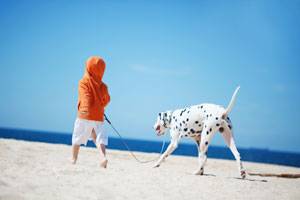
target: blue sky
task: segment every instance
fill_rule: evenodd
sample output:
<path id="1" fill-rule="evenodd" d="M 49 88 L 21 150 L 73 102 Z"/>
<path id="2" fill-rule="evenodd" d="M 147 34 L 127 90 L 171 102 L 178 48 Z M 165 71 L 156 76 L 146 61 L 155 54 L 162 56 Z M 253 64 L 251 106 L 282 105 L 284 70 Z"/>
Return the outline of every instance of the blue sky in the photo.
<path id="1" fill-rule="evenodd" d="M 300 96 L 299 92 L 300 78 L 300 1 L 261 0 L 245 1 L 78 1 L 28 1 L 0 0 L 0 69 L 1 75 L 0 126 L 71 133 L 76 116 L 77 84 L 83 74 L 85 60 L 91 55 L 101 55 L 108 64 L 104 79 L 109 87 L 112 99 L 106 111 L 115 125 L 122 133 L 124 137 L 157 140 L 152 127 L 158 112 L 206 102 L 210 102 L 227 106 L 235 87 L 240 85 L 241 89 L 235 106 L 231 114 L 238 146 L 300 152 L 300 134 L 299 130 Z M 224 145 L 221 135 L 217 135 L 213 140 L 214 145 Z M 108 126 L 109 136 L 115 135 Z"/>

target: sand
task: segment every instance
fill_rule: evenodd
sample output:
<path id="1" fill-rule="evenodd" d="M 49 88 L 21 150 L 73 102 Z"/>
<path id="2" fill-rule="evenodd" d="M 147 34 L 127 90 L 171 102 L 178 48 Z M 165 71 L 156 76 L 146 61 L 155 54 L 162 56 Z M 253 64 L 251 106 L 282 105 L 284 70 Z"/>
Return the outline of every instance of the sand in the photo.
<path id="1" fill-rule="evenodd" d="M 214 159 L 208 159 L 204 176 L 191 175 L 198 165 L 196 157 L 171 156 L 158 168 L 152 168 L 153 163 L 143 165 L 138 163 L 125 151 L 108 150 L 109 165 L 107 169 L 100 169 L 97 148 L 81 148 L 77 165 L 70 164 L 71 147 L 66 145 L 51 144 L 7 139 L 0 139 L 0 199 L 41 199 L 45 200 L 62 199 L 101 199 L 105 200 L 122 199 L 168 199 L 172 200 L 215 199 L 227 200 L 232 199 L 300 199 L 300 179 L 249 176 L 244 180 L 240 179 L 234 161 Z M 300 168 L 244 162 L 244 166 L 248 171 L 270 173 L 300 173 Z M 140 159 L 151 159 L 159 154 L 136 153 Z"/>

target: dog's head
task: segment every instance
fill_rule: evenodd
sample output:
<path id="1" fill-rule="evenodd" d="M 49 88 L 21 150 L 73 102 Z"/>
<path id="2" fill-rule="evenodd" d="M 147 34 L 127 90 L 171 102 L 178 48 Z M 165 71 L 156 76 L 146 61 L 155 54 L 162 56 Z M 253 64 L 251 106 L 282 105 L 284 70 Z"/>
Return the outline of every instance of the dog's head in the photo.
<path id="1" fill-rule="evenodd" d="M 170 126 L 171 121 L 172 113 L 171 111 L 167 111 L 165 112 L 161 112 L 159 113 L 155 124 L 154 123 L 154 128 L 158 136 L 160 136 L 164 134 L 165 132 Z"/>

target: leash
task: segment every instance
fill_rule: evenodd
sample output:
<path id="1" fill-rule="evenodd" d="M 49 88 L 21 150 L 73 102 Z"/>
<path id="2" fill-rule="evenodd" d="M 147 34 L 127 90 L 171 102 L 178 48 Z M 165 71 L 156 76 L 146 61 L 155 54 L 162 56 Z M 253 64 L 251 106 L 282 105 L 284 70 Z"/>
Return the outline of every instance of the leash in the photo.
<path id="1" fill-rule="evenodd" d="M 150 160 L 144 161 L 137 158 L 136 156 L 131 150 L 128 145 L 125 141 L 121 135 L 113 125 L 106 115 L 104 114 L 105 119 L 115 132 L 119 137 L 121 140 L 123 144 L 129 152 L 134 159 L 139 163 L 144 164 L 149 163 L 155 161 L 159 158 L 163 151 L 166 141 L 164 139 L 163 143 L 160 153 L 160 154 L 157 158 Z"/>

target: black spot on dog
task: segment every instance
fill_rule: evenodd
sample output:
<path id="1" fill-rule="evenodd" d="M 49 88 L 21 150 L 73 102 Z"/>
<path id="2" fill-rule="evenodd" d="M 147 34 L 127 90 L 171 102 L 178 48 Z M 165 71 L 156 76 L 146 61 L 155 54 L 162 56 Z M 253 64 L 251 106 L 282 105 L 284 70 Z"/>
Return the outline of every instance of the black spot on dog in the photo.
<path id="1" fill-rule="evenodd" d="M 218 124 L 217 122 L 216 126 L 220 126 L 219 122 Z"/>
<path id="2" fill-rule="evenodd" d="M 207 119 L 209 116 L 210 115 L 206 115 Z"/>
<path id="3" fill-rule="evenodd" d="M 204 128 L 208 127 L 206 126 L 205 124 Z"/>
<path id="4" fill-rule="evenodd" d="M 220 127 L 219 130 L 221 133 L 224 132 L 224 128 L 222 127 Z"/>
<path id="5" fill-rule="evenodd" d="M 206 140 L 205 145 L 208 145 L 208 142 Z"/>
<path id="6" fill-rule="evenodd" d="M 188 129 L 186 128 L 184 128 L 185 133 Z"/>
<path id="7" fill-rule="evenodd" d="M 195 132 L 201 134 L 202 131 L 197 131 Z"/>
<path id="8" fill-rule="evenodd" d="M 187 118 L 186 120 L 188 123 L 189 119 L 189 118 Z"/>
<path id="9" fill-rule="evenodd" d="M 167 117 L 167 113 L 164 113 L 164 116 Z"/>
<path id="10" fill-rule="evenodd" d="M 208 134 L 206 135 L 209 135 L 209 131 L 205 132 Z"/>
<path id="11" fill-rule="evenodd" d="M 198 124 L 200 122 L 196 121 L 195 120 L 195 124 Z"/>
<path id="12" fill-rule="evenodd" d="M 217 120 L 218 120 L 218 117 L 214 118 Z"/>
<path id="13" fill-rule="evenodd" d="M 178 126 L 176 126 L 176 129 L 178 129 Z"/>
<path id="14" fill-rule="evenodd" d="M 228 125 L 229 129 L 231 130 L 232 129 L 231 125 Z"/>
<path id="15" fill-rule="evenodd" d="M 175 119 L 175 116 L 173 116 L 173 119 Z"/>
<path id="16" fill-rule="evenodd" d="M 181 111 L 180 116 L 182 116 L 182 114 L 187 110 L 185 109 Z"/>
<path id="17" fill-rule="evenodd" d="M 201 127 L 201 124 L 197 125 L 200 127 Z"/>
<path id="18" fill-rule="evenodd" d="M 212 128 L 210 128 L 209 130 L 211 133 L 212 129 Z"/>
<path id="19" fill-rule="evenodd" d="M 185 121 L 182 121 L 183 124 L 185 124 Z"/>
<path id="20" fill-rule="evenodd" d="M 203 105 L 201 105 L 200 107 L 202 110 L 203 106 Z"/>
<path id="21" fill-rule="evenodd" d="M 204 113 L 206 113 L 206 110 L 204 110 Z"/>
<path id="22" fill-rule="evenodd" d="M 213 114 L 210 114 L 210 118 L 212 115 Z"/>
<path id="23" fill-rule="evenodd" d="M 177 119 L 175 119 L 175 122 L 177 122 Z"/>
<path id="24" fill-rule="evenodd" d="M 191 133 L 195 133 L 194 129 L 190 129 Z"/>
<path id="25" fill-rule="evenodd" d="M 180 123 L 180 126 L 182 126 L 182 123 Z"/>

